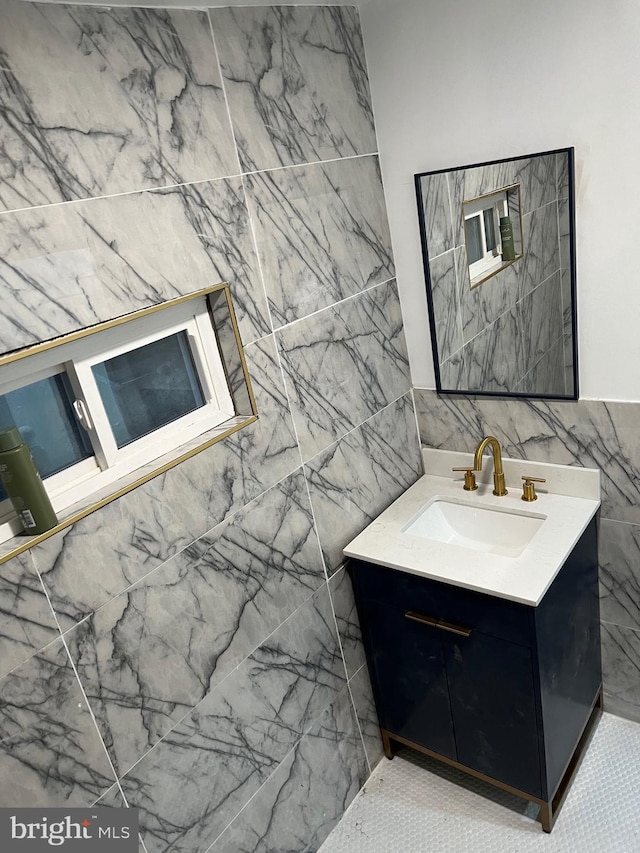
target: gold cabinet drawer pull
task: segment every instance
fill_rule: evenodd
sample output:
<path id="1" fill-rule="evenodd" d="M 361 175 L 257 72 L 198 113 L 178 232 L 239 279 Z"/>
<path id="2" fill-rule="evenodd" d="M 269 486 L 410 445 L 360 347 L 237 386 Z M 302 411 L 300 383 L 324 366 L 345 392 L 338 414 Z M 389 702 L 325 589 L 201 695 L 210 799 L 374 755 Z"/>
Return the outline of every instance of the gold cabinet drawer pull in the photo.
<path id="1" fill-rule="evenodd" d="M 439 619 L 423 615 L 413 611 L 406 611 L 405 618 L 414 621 L 452 633 L 462 636 L 467 637 L 471 635 L 472 629 L 461 626 Z"/>

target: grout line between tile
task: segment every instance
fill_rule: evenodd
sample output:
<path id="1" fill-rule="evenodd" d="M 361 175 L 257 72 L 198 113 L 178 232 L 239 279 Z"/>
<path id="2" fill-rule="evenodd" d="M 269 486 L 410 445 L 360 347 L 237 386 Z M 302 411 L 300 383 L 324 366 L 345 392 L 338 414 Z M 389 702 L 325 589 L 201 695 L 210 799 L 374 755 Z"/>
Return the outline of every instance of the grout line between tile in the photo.
<path id="1" fill-rule="evenodd" d="M 463 342 L 462 346 L 453 352 L 448 356 L 447 361 L 460 352 L 477 338 L 484 334 L 502 318 L 511 312 L 521 303 L 537 290 L 550 281 L 555 275 L 562 272 L 559 267 L 551 273 L 542 281 L 516 301 L 511 305 L 507 306 L 504 311 L 495 317 L 488 325 L 484 327 L 470 338 Z M 473 396 L 473 392 L 469 392 L 469 396 Z M 560 340 L 561 335 L 556 339 Z M 423 389 L 426 390 L 433 390 L 431 389 Z"/>
<path id="2" fill-rule="evenodd" d="M 117 598 L 131 590 L 185 551 L 203 538 L 212 534 L 216 529 L 230 521 L 253 504 L 260 500 L 269 492 L 278 487 L 302 468 L 301 464 L 246 503 L 230 511 L 225 517 L 203 533 L 155 566 L 146 573 L 124 588 L 97 607 L 69 628 L 63 632 L 67 634 Z"/>
<path id="3" fill-rule="evenodd" d="M 306 466 L 315 459 L 326 452 L 329 448 L 333 447 L 342 441 L 348 436 L 354 433 L 385 411 L 411 393 L 411 386 L 408 386 L 404 392 L 360 423 L 356 425 L 315 454 L 303 463 Z"/>
<path id="4" fill-rule="evenodd" d="M 311 592 L 309 596 L 264 638 L 252 648 L 250 652 L 229 671 L 226 675 L 180 718 L 176 720 L 173 724 L 156 743 L 141 756 L 123 773 L 121 778 L 128 776 L 134 768 L 162 743 L 182 722 L 212 696 L 240 667 L 284 625 L 298 613 L 317 594 L 326 586 L 326 579 L 319 587 Z"/>
<path id="5" fill-rule="evenodd" d="M 245 810 L 249 805 L 260 793 L 273 777 L 279 769 L 289 757 L 298 747 L 302 740 L 306 737 L 317 722 L 328 709 L 337 702 L 343 693 L 347 691 L 348 687 L 347 682 L 345 685 L 341 688 L 327 705 L 322 708 L 314 719 L 304 731 L 298 739 L 265 780 L 212 842 L 202 853 L 209 853 L 217 842 L 227 830 Z"/>
<path id="6" fill-rule="evenodd" d="M 622 625 L 618 623 L 607 620 L 600 619 L 600 625 L 609 625 L 613 627 L 618 628 L 624 631 L 631 631 L 640 638 L 640 628 L 636 628 L 629 626 Z"/>
<path id="7" fill-rule="evenodd" d="M 600 521 L 604 521 L 611 522 L 618 524 L 623 524 L 632 526 L 636 527 L 640 527 L 640 520 L 637 522 L 631 522 L 608 517 L 601 514 L 600 517 Z"/>
<path id="8" fill-rule="evenodd" d="M 366 762 L 369 773 L 371 776 L 372 769 L 369 760 L 360 723 L 358 718 L 357 711 L 350 685 L 350 679 L 343 645 L 330 586 L 330 581 L 327 579 L 327 590 L 331 609 L 333 616 L 337 639 L 344 668 L 347 688 L 352 709 Z M 331 577 L 336 577 L 337 573 Z"/>
<path id="9" fill-rule="evenodd" d="M 420 467 L 423 475 L 426 473 L 424 463 L 424 457 L 422 453 L 422 445 L 420 433 L 420 426 L 418 417 L 417 406 L 413 387 L 411 387 L 410 392 L 413 407 L 413 411 L 416 428 L 418 446 L 419 450 L 418 451 L 420 459 Z"/>
<path id="10" fill-rule="evenodd" d="M 60 634 L 60 638 L 66 652 L 68 661 L 73 671 L 86 706 L 94 725 L 96 734 L 102 747 L 116 784 L 127 808 L 129 807 L 128 802 L 120 783 L 119 777 L 103 738 L 95 715 L 81 680 L 75 663 L 69 649 L 65 635 L 63 633 L 56 613 L 43 582 L 41 581 L 54 618 Z M 35 555 L 31 555 L 34 566 L 40 578 L 40 574 Z M 109 790 L 113 787 L 112 783 L 107 790 Z"/>
<path id="11" fill-rule="evenodd" d="M 237 140 L 231 114 L 226 88 L 225 79 L 222 70 L 212 19 L 208 9 L 206 9 L 206 14 L 209 25 L 209 29 L 212 41 L 217 70 L 219 75 L 220 83 L 222 89 L 230 132 L 233 141 L 235 157 L 240 174 L 242 170 Z M 246 205 L 246 193 L 245 195 L 245 207 Z"/>
<path id="12" fill-rule="evenodd" d="M 115 193 L 107 193 L 100 195 L 59 201 L 5 210 L 0 210 L 0 219 L 4 216 L 66 205 L 73 205 L 147 193 L 162 192 L 168 190 L 213 183 L 217 181 L 225 181 L 289 169 L 301 169 L 310 166 L 321 166 L 326 164 L 361 158 L 378 156 L 378 151 L 299 163 L 239 172 L 228 175 L 217 176 L 193 180 L 148 187 L 140 187 Z M 104 5 L 103 1 L 95 5 Z"/>
<path id="13" fill-rule="evenodd" d="M 366 294 L 370 294 L 377 289 L 397 280 L 395 276 L 393 277 L 366 287 L 360 291 L 350 295 L 301 317 L 284 324 L 273 329 L 274 333 L 279 333 L 322 313 L 339 307 Z"/>

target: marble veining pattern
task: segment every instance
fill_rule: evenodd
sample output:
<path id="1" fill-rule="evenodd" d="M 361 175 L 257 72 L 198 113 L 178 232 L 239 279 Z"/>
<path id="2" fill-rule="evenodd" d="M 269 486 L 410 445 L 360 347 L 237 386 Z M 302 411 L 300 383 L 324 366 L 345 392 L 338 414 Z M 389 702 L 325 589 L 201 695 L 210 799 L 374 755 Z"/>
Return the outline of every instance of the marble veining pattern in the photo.
<path id="1" fill-rule="evenodd" d="M 305 466 L 315 518 L 327 568 L 332 574 L 343 562 L 342 548 L 423 473 L 415 427 L 413 404 L 410 395 L 405 395 L 309 461 Z"/>
<path id="2" fill-rule="evenodd" d="M 96 802 L 92 804 L 101 807 L 121 808 L 128 807 L 126 803 L 118 783 L 116 783 L 101 796 Z"/>
<path id="3" fill-rule="evenodd" d="M 496 189 L 518 184 L 520 188 L 521 210 L 524 215 L 543 206 L 559 197 L 556 193 L 558 186 L 556 156 L 560 162 L 560 169 L 564 168 L 565 181 L 560 183 L 566 187 L 568 158 L 564 155 L 547 155 L 536 157 L 525 157 L 503 163 L 490 163 L 483 166 L 454 170 L 448 173 L 452 212 L 455 220 L 462 209 L 462 203 L 492 192 Z M 462 228 L 457 233 L 462 236 Z M 421 179 L 428 180 L 431 176 Z"/>
<path id="4" fill-rule="evenodd" d="M 76 806 L 89 805 L 114 784 L 115 780 L 104 749 L 67 656 L 63 642 L 60 638 L 0 680 L 0 802 L 2 806 Z"/>
<path id="5" fill-rule="evenodd" d="M 508 392 L 523 374 L 524 369 L 522 335 L 522 330 L 519 320 L 521 316 L 517 306 L 503 314 L 468 342 L 463 348 L 462 355 L 468 388 L 472 391 Z"/>
<path id="6" fill-rule="evenodd" d="M 516 304 L 518 296 L 517 264 L 507 268 L 500 273 L 475 288 L 471 288 L 469 272 L 466 256 L 465 246 L 456 249 L 457 266 L 459 281 L 459 302 L 460 320 L 464 342 L 467 343 L 493 323 Z"/>
<path id="7" fill-rule="evenodd" d="M 191 458 L 36 546 L 32 552 L 59 619 L 65 629 L 89 614 L 205 533 L 232 511 L 241 507 L 299 467 L 300 459 L 273 338 L 269 336 L 244 349 L 260 414 L 259 420 L 228 439 Z M 93 566 L 90 574 L 84 570 L 87 565 Z"/>
<path id="8" fill-rule="evenodd" d="M 559 269 L 555 273 L 529 293 L 518 303 L 519 320 L 522 331 L 523 366 L 534 365 L 562 338 L 562 304 Z M 558 360 L 558 372 L 563 375 L 563 362 L 561 356 Z"/>
<path id="9" fill-rule="evenodd" d="M 598 531 L 599 539 L 600 613 L 602 621 L 613 623 L 618 626 L 640 630 L 640 526 L 601 518 Z"/>
<path id="10" fill-rule="evenodd" d="M 238 174 L 238 165 L 206 13 L 202 11 L 91 7 L 78 5 L 38 4 L 4 0 L 0 16 L 0 161 L 0 208 L 7 210 Z"/>
<path id="11" fill-rule="evenodd" d="M 3 310 L 0 316 L 0 336 L 4 352 L 56 336 L 228 280 L 245 345 L 268 332 L 267 307 L 251 236 L 241 180 L 236 178 L 64 205 L 0 215 L 0 285 L 4 295 Z"/>
<path id="12" fill-rule="evenodd" d="M 422 472 L 399 319 L 392 255 L 357 8 L 301 7 L 172 10 L 38 4 L 6 0 L 0 11 L 0 352 L 19 348 L 227 280 L 230 285 L 258 409 L 257 422 L 102 508 L 0 569 L 4 616 L 0 639 L 5 675 L 0 674 L 0 772 L 3 804 L 140 806 L 148 853 L 166 850 L 203 853 L 229 825 L 221 844 L 265 850 L 315 850 L 369 773 L 354 706 L 371 764 L 376 742 L 371 690 L 360 666 L 348 691 L 344 682 L 364 658 L 343 573 L 327 585 L 323 556 L 341 562 L 341 545 Z M 310 467 L 303 468 L 274 327 L 281 342 L 297 320 L 305 322 L 314 357 L 292 357 L 301 386 L 314 391 L 304 369 L 316 370 L 324 394 L 333 368 L 344 370 L 351 388 L 339 390 L 345 422 L 336 430 L 315 410 Z M 341 447 L 334 462 L 326 452 L 325 433 Z M 48 595 L 74 662 L 69 660 L 44 592 Z M 344 649 L 342 657 L 330 595 L 334 597 Z M 312 478 L 314 524 L 305 476 Z M 229 371 L 234 390 L 239 368 L 237 358 Z M 328 348 L 319 365 L 313 360 L 324 343 Z M 283 166 L 266 175 L 252 170 Z"/>
<path id="13" fill-rule="evenodd" d="M 635 712 L 635 717 L 640 717 L 640 632 L 603 622 L 601 626 L 603 678 L 605 697 L 605 705 L 609 696 L 617 705 L 619 711 L 626 707 Z"/>
<path id="14" fill-rule="evenodd" d="M 428 245 L 429 257 L 433 259 L 461 244 L 457 223 L 456 219 L 462 220 L 462 211 L 458 217 L 452 211 L 448 181 L 450 176 L 445 173 L 423 176 L 420 181 L 425 229 L 428 236 Z M 459 190 L 455 190 L 455 196 L 458 197 Z"/>
<path id="15" fill-rule="evenodd" d="M 344 672 L 327 591 L 324 586 L 281 626 L 121 780 L 128 804 L 140 808 L 140 826 L 149 853 L 167 850 L 189 853 L 207 849 L 315 721 L 344 685 Z M 175 797 L 177 785 L 181 796 Z"/>
<path id="16" fill-rule="evenodd" d="M 349 683 L 368 760 L 371 769 L 373 770 L 383 757 L 384 753 L 380 731 L 380 727 L 367 666 L 363 665 L 351 679 Z"/>
<path id="17" fill-rule="evenodd" d="M 271 853 L 285 851 L 316 851 L 340 818 L 369 775 L 366 760 L 347 690 L 343 691 L 289 754 L 256 795 L 210 848 L 210 853 Z"/>
<path id="18" fill-rule="evenodd" d="M 349 679 L 356 673 L 365 662 L 365 654 L 351 581 L 348 573 L 344 567 L 333 575 L 329 582 L 329 589 L 335 614 L 347 675 Z"/>
<path id="19" fill-rule="evenodd" d="M 34 567 L 29 552 L 0 564 L 0 678 L 57 638 L 59 635 L 53 614 L 41 582 Z"/>
<path id="20" fill-rule="evenodd" d="M 524 394 L 554 394 L 560 396 L 573 393 L 573 379 L 572 374 L 568 374 L 564 366 L 563 354 L 564 350 L 564 340 L 561 338 L 553 343 L 531 370 L 527 372 L 516 386 L 514 390 Z"/>
<path id="21" fill-rule="evenodd" d="M 426 243 L 429 255 L 429 276 L 435 320 L 440 386 L 446 390 L 501 393 L 573 394 L 570 316 L 572 302 L 565 283 L 563 295 L 558 285 L 551 297 L 549 279 L 562 281 L 562 258 L 569 255 L 569 227 L 566 203 L 558 194 L 567 190 L 567 155 L 546 155 L 420 177 Z M 516 183 L 520 190 L 520 209 L 512 212 L 514 234 L 519 235 L 521 212 L 523 257 L 472 289 L 467 261 L 462 214 L 463 202 Z M 559 346 L 558 324 L 563 324 L 566 340 Z M 548 292 L 538 291 L 546 283 Z"/>
<path id="22" fill-rule="evenodd" d="M 363 44 L 357 8 L 332 6 L 300 7 L 274 6 L 270 7 L 211 9 L 210 14 L 224 81 L 234 133 L 243 170 L 250 171 L 369 153 L 377 149 Z"/>
<path id="23" fill-rule="evenodd" d="M 102 608 L 67 635 L 70 650 L 118 772 L 123 774 L 178 721 L 315 591 L 324 579 L 324 570 L 301 469 L 191 545 Z"/>
<path id="24" fill-rule="evenodd" d="M 429 263 L 429 271 L 431 286 L 431 296 L 435 318 L 435 330 L 440 361 L 444 361 L 451 357 L 463 344 L 463 332 L 461 304 L 461 294 L 459 290 L 458 267 L 462 272 L 466 257 L 464 248 L 449 251 L 431 259 Z"/>
<path id="25" fill-rule="evenodd" d="M 371 156 L 273 171 L 247 176 L 246 181 L 249 205 L 254 212 L 256 240 L 275 326 L 284 325 L 393 277 L 395 273 L 378 157 Z"/>
<path id="26" fill-rule="evenodd" d="M 528 214 L 523 217 L 524 238 L 526 250 L 522 259 L 514 265 L 517 273 L 519 290 L 518 294 L 519 298 L 523 297 L 560 269 L 560 253 L 558 223 L 558 208 L 555 202 Z"/>
<path id="27" fill-rule="evenodd" d="M 285 376 L 288 385 L 292 413 L 303 458 L 307 460 L 391 402 L 410 387 L 409 366 L 400 305 L 394 280 L 296 323 L 276 334 L 282 353 Z"/>
<path id="28" fill-rule="evenodd" d="M 482 436 L 492 432 L 500 441 L 504 455 L 516 458 L 600 468 L 602 473 L 602 500 L 601 517 L 640 524 L 640 434 L 637 428 L 638 404 L 601 401 L 492 400 L 468 397 L 439 397 L 435 392 L 425 389 L 414 389 L 422 444 L 438 448 L 472 451 Z"/>

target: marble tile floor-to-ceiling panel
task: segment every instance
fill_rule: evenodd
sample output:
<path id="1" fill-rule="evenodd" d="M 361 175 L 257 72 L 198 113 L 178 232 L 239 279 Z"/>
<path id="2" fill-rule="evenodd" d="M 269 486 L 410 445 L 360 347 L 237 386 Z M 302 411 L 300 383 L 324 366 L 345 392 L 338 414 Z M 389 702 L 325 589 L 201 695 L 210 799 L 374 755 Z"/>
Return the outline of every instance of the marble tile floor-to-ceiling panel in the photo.
<path id="1" fill-rule="evenodd" d="M 62 640 L 58 639 L 15 669 L 0 682 L 0 801 L 4 805 L 55 806 L 76 806 L 89 805 L 112 786 L 115 780 L 113 771 L 72 668 Z"/>
<path id="2" fill-rule="evenodd" d="M 202 703 L 120 780 L 128 803 L 139 808 L 142 833 L 150 853 L 163 850 L 184 851 L 206 850 L 313 724 L 345 684 L 344 670 L 327 590 L 324 586 L 292 615 L 255 651 L 210 693 Z M 176 785 L 180 787 L 181 797 L 175 798 Z"/>
<path id="3" fill-rule="evenodd" d="M 605 706 L 614 712 L 640 720 L 640 693 L 637 686 L 640 667 L 640 619 L 635 593 L 640 562 L 640 434 L 637 428 L 640 404 L 590 400 L 562 401 L 480 399 L 471 397 L 443 397 L 430 390 L 413 389 L 422 443 L 427 446 L 472 452 L 482 435 L 495 434 L 507 457 L 599 468 L 601 472 L 602 498 L 598 530 L 603 666 Z"/>
<path id="4" fill-rule="evenodd" d="M 283 365 L 294 422 L 303 458 L 309 459 L 410 389 L 409 364 L 396 285 L 393 281 L 374 288 L 293 324 L 276 334 L 282 354 Z"/>
<path id="5" fill-rule="evenodd" d="M 406 394 L 313 458 L 305 464 L 313 509 L 327 569 L 331 575 L 343 562 L 342 549 L 388 505 L 422 475 L 422 463 L 416 451 L 418 441 L 415 430 L 415 417 L 411 395 Z"/>
<path id="6" fill-rule="evenodd" d="M 368 773 L 367 763 L 348 691 L 344 689 L 301 740 L 210 849 L 210 853 L 270 853 L 274 851 L 317 850 L 367 779 Z M 316 803 L 331 803 L 320 814 Z"/>
<path id="7" fill-rule="evenodd" d="M 322 584 L 325 576 L 304 478 L 301 469 L 227 519 L 102 608 L 67 634 L 67 641 L 116 769 L 122 775 L 185 715 Z"/>
<path id="8" fill-rule="evenodd" d="M 241 179 L 233 178 L 165 189 L 7 213 L 0 215 L 0 284 L 6 296 L 0 318 L 0 333 L 4 352 L 73 331 L 229 280 L 243 342 L 247 344 L 268 333 L 267 307 L 250 232 Z"/>
<path id="9" fill-rule="evenodd" d="M 316 849 L 381 756 L 380 744 L 348 577 L 341 567 L 343 545 L 422 473 L 358 12 L 355 7 L 294 7 L 170 10 L 5 2 L 0 7 L 0 336 L 5 352 L 228 281 L 258 410 L 258 421 L 88 515 L 18 558 L 0 564 L 0 586 L 5 594 L 0 683 L 0 771 L 3 805 L 139 805 L 149 853 L 170 849 L 202 853 L 219 837 L 219 848 Z"/>
<path id="10" fill-rule="evenodd" d="M 0 678 L 54 640 L 59 636 L 57 625 L 42 585 L 29 554 L 25 553 L 10 561 L 0 564 Z"/>
<path id="11" fill-rule="evenodd" d="M 370 156 L 247 175 L 246 183 L 249 204 L 254 213 L 257 244 L 275 326 L 293 321 L 392 278 L 395 274 L 378 157 Z"/>
<path id="12" fill-rule="evenodd" d="M 375 152 L 377 148 L 364 51 L 357 10 L 353 7 L 325 6 L 306 7 L 273 6 L 211 9 L 210 13 L 241 164 L 245 172 L 323 160 L 328 160 Z"/>
<path id="13" fill-rule="evenodd" d="M 640 629 L 640 525 L 630 524 L 601 518 L 599 522 L 598 534 L 601 619 L 627 628 Z"/>
<path id="14" fill-rule="evenodd" d="M 605 707 L 612 712 L 640 722 L 640 631 L 604 622 L 601 627 L 602 631 L 602 658 L 605 699 Z"/>
<path id="15" fill-rule="evenodd" d="M 363 665 L 352 677 L 349 682 L 349 687 L 352 695 L 369 764 L 372 770 L 383 757 L 383 747 L 380 735 L 380 728 L 367 665 Z"/>
<path id="16" fill-rule="evenodd" d="M 25 3 L 18 0 L 3 0 L 0 51 L 3 56 L 0 89 L 0 150 L 4 153 L 0 191 L 0 208 L 8 210 L 238 174 L 239 170 L 206 12 Z"/>
<path id="17" fill-rule="evenodd" d="M 352 586 L 347 570 L 343 567 L 333 575 L 329 582 L 329 592 L 331 597 L 348 678 L 353 677 L 358 670 L 365 664 L 365 655 Z"/>

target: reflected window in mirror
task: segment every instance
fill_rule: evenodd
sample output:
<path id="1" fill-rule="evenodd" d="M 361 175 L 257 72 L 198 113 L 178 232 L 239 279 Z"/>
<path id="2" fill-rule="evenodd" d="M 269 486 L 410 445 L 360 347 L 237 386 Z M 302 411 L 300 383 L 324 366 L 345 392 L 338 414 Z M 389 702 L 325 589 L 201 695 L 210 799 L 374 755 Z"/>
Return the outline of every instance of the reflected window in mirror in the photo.
<path id="1" fill-rule="evenodd" d="M 515 185 L 463 202 L 461 213 L 464 221 L 464 229 L 465 243 L 470 280 L 470 287 L 476 287 L 490 277 L 497 274 L 506 266 L 522 258 L 522 231 L 520 217 L 520 186 Z"/>
<path id="2" fill-rule="evenodd" d="M 439 393 L 578 399 L 575 293 L 576 284 L 573 161 L 572 147 L 450 169 L 421 173 L 415 176 L 436 384 Z"/>

